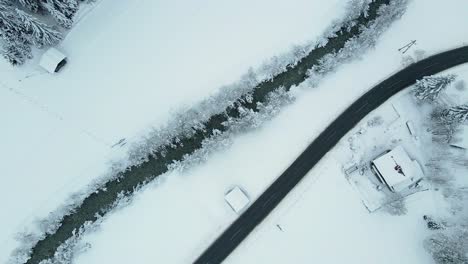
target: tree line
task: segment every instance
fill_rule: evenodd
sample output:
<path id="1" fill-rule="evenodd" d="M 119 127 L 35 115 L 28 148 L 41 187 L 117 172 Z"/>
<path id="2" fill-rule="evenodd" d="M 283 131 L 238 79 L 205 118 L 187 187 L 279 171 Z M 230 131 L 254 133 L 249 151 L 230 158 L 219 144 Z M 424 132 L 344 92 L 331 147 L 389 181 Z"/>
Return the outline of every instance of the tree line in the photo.
<path id="1" fill-rule="evenodd" d="M 413 94 L 419 101 L 432 104 L 436 106 L 432 115 L 434 121 L 438 122 L 441 125 L 451 125 L 451 129 L 447 132 L 448 140 L 453 133 L 454 128 L 468 120 L 468 104 L 453 106 L 447 106 L 440 101 L 441 95 L 450 84 L 456 79 L 456 75 L 448 74 L 449 75 L 435 76 L 427 76 L 417 81 L 413 88 Z"/>
<path id="2" fill-rule="evenodd" d="M 73 18 L 78 9 L 78 0 L 0 0 L 0 53 L 11 65 L 18 65 L 23 64 L 26 60 L 32 58 L 32 47 L 43 48 L 41 47 L 56 45 L 63 37 L 62 30 L 71 28 L 73 22 Z M 46 24 L 45 20 L 52 21 Z"/>
<path id="3" fill-rule="evenodd" d="M 431 231 L 430 235 L 423 242 L 424 247 L 431 255 L 437 264 L 468 264 L 468 208 L 466 204 L 468 200 L 468 189 L 461 187 L 454 183 L 455 171 L 467 170 L 468 164 L 466 153 L 456 149 L 450 148 L 449 144 L 452 140 L 459 126 L 468 122 L 468 104 L 456 105 L 447 104 L 442 99 L 444 92 L 456 79 L 456 75 L 448 74 L 449 75 L 427 76 L 417 81 L 413 88 L 413 95 L 421 102 L 428 103 L 433 106 L 428 125 L 432 135 L 433 148 L 430 152 L 430 157 L 426 166 L 429 179 L 434 187 L 439 188 L 448 204 L 449 216 L 424 216 L 427 226 Z M 464 82 L 458 82 L 454 87 L 460 91 L 465 90 Z M 458 172 L 459 176 L 465 174 Z"/>

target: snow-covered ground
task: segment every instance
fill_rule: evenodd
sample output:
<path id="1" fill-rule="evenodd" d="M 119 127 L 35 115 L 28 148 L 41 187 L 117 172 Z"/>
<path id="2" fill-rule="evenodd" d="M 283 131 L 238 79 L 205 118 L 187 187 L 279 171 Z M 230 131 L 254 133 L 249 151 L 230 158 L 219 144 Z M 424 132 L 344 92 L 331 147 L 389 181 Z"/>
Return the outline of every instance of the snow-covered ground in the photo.
<path id="1" fill-rule="evenodd" d="M 0 246 L 0 262 L 15 245 L 12 235 L 36 217 L 41 217 L 61 204 L 70 192 L 78 190 L 106 169 L 106 161 L 120 153 L 109 146 L 121 138 L 132 138 L 148 125 L 159 126 L 170 119 L 171 110 L 182 105 L 190 105 L 215 92 L 223 85 L 233 82 L 251 66 L 257 66 L 265 59 L 286 50 L 292 44 L 316 38 L 329 23 L 343 13 L 344 1 L 301 1 L 278 3 L 264 0 L 223 3 L 216 1 L 140 1 L 138 5 L 102 0 L 95 9 L 78 24 L 61 46 L 70 55 L 70 62 L 59 76 L 51 77 L 30 66 L 25 69 L 13 70 L 1 64 L 2 75 L 9 76 L 1 81 L 0 104 L 1 115 L 0 119 L 7 129 L 0 132 L 5 145 L 0 152 L 2 175 L 8 186 L 1 194 L 1 210 L 7 210 L 10 216 L 2 218 L 0 237 L 7 239 Z M 92 244 L 92 248 L 77 257 L 76 263 L 148 263 L 153 262 L 184 263 L 192 260 L 237 217 L 224 201 L 223 194 L 234 185 L 241 185 L 254 200 L 333 119 L 361 94 L 386 76 L 400 68 L 402 55 L 396 50 L 415 38 L 417 45 L 410 50 L 423 49 L 429 54 L 468 43 L 468 36 L 463 34 L 468 4 L 465 0 L 436 1 L 414 1 L 410 3 L 406 14 L 385 33 L 374 50 L 363 54 L 364 59 L 341 67 L 337 72 L 330 74 L 317 89 L 296 88 L 297 101 L 283 110 L 276 118 L 259 129 L 237 137 L 232 146 L 211 156 L 209 161 L 184 172 L 172 172 L 144 188 L 129 206 L 110 214 L 104 221 L 99 230 L 86 236 L 83 240 Z M 267 262 L 284 262 L 286 255 L 300 263 L 318 259 L 326 263 L 336 263 L 346 259 L 368 259 L 367 263 L 393 259 L 377 245 L 399 245 L 389 255 L 401 254 L 410 263 L 430 263 L 430 258 L 418 244 L 424 235 L 420 219 L 421 213 L 436 209 L 430 194 L 419 194 L 409 199 L 407 216 L 368 215 L 356 194 L 348 185 L 332 152 L 306 180 L 228 261 L 237 263 L 254 262 L 258 250 Z M 299 246 L 280 257 L 281 249 L 290 247 L 288 239 Z M 360 241 L 360 246 L 354 251 L 347 245 Z M 255 240 L 270 241 L 254 247 Z M 276 224 L 284 225 L 285 232 L 280 232 Z"/>
<path id="2" fill-rule="evenodd" d="M 329 122 L 365 91 L 400 67 L 403 55 L 396 50 L 414 38 L 418 44 L 406 54 L 411 54 L 416 49 L 423 49 L 428 54 L 459 46 L 468 41 L 468 36 L 462 34 L 464 21 L 468 22 L 464 11 L 468 6 L 466 2 L 459 0 L 443 2 L 433 1 L 411 1 L 407 13 L 388 30 L 379 41 L 375 49 L 364 54 L 362 60 L 343 66 L 335 73 L 329 75 L 317 89 L 300 88 L 296 90 L 297 101 L 283 110 L 276 118 L 259 129 L 237 137 L 232 146 L 211 156 L 209 161 L 184 172 L 173 172 L 166 175 L 161 182 L 151 184 L 141 192 L 130 206 L 110 214 L 96 232 L 85 236 L 84 241 L 91 244 L 92 248 L 77 258 L 77 263 L 124 262 L 153 262 L 158 260 L 168 263 L 183 263 L 193 260 L 236 216 L 223 199 L 224 192 L 234 185 L 241 185 L 252 198 L 256 198 L 295 158 Z M 348 258 L 365 263 L 388 261 L 393 263 L 395 259 L 387 256 L 406 256 L 402 263 L 431 263 L 430 256 L 424 252 L 420 243 L 426 234 L 422 222 L 422 213 L 431 213 L 439 207 L 431 192 L 417 194 L 407 199 L 408 213 L 404 216 L 393 216 L 383 213 L 369 215 L 361 203 L 359 195 L 352 190 L 341 171 L 342 164 L 338 163 L 332 152 L 320 165 L 260 228 L 235 253 L 228 261 L 232 263 L 259 262 L 256 257 L 264 257 L 264 262 L 281 263 L 294 258 L 297 262 L 320 260 L 324 263 L 339 263 Z M 275 224 L 284 224 L 285 232 L 280 232 Z M 285 248 L 291 248 L 290 253 L 280 256 Z M 298 246 L 294 250 L 288 241 Z M 390 251 L 383 250 L 391 247 Z"/>
<path id="3" fill-rule="evenodd" d="M 429 213 L 436 213 L 438 208 L 434 206 L 432 193 L 419 193 L 406 200 L 409 213 L 402 216 L 391 216 L 385 213 L 378 213 L 370 214 L 361 203 L 359 197 L 346 180 L 344 174 L 341 170 L 341 163 L 333 157 L 344 149 L 340 147 L 329 154 L 307 177 L 298 187 L 267 219 L 227 260 L 226 263 L 302 263 L 315 262 L 331 264 L 338 263 L 383 263 L 422 264 L 432 263 L 431 257 L 424 251 L 421 241 L 428 234 L 421 215 Z"/>
<path id="4" fill-rule="evenodd" d="M 370 114 L 351 131 L 340 142 L 306 177 L 298 186 L 245 242 L 227 259 L 226 263 L 300 263 L 318 260 L 322 263 L 433 263 L 432 258 L 423 246 L 423 239 L 433 233 L 426 226 L 423 215 L 431 215 L 441 218 L 451 215 L 450 206 L 441 190 L 431 189 L 418 192 L 402 199 L 402 203 L 392 207 L 383 207 L 370 214 L 365 202 L 369 197 L 364 196 L 349 182 L 355 180 L 362 182 L 377 177 L 368 170 L 361 175 L 356 171 L 347 182 L 345 170 L 347 164 L 367 164 L 384 150 L 390 149 L 398 145 L 403 146 L 410 156 L 422 164 L 427 164 L 431 154 L 431 133 L 426 130 L 430 108 L 417 103 L 410 91 L 406 90 L 395 96 Z M 457 81 L 448 87 L 445 93 L 451 99 L 458 99 L 460 103 L 468 103 L 465 90 L 459 90 L 457 83 L 468 80 L 468 65 L 463 65 L 443 72 L 443 74 L 457 74 Z M 465 171 L 450 171 L 455 175 L 454 186 L 467 187 L 466 169 Z M 415 129 L 412 135 L 406 126 L 407 121 L 413 122 Z M 377 116 L 381 122 L 376 125 L 369 125 Z M 362 188 L 368 193 L 381 191 Z"/>
<path id="5" fill-rule="evenodd" d="M 0 209 L 3 215 L 0 227 L 0 263 L 15 246 L 14 234 L 31 224 L 34 219 L 41 219 L 61 205 L 71 193 L 83 189 L 85 185 L 106 172 L 109 160 L 118 158 L 124 150 L 111 146 L 122 138 L 131 141 L 151 126 L 158 127 L 167 122 L 175 109 L 190 106 L 240 78 L 251 67 L 258 67 L 264 60 L 287 51 L 294 44 L 299 44 L 316 39 L 333 20 L 341 17 L 344 12 L 345 1 L 312 1 L 296 0 L 284 2 L 263 0 L 222 2 L 213 0 L 193 1 L 144 0 L 139 2 L 100 0 L 91 12 L 87 9 L 80 13 L 79 21 L 59 47 L 69 56 L 69 62 L 60 74 L 53 76 L 47 74 L 36 66 L 39 56 L 22 68 L 12 68 L 0 59 L 0 113 L 2 147 L 0 153 L 1 183 L 4 187 L 0 193 Z"/>

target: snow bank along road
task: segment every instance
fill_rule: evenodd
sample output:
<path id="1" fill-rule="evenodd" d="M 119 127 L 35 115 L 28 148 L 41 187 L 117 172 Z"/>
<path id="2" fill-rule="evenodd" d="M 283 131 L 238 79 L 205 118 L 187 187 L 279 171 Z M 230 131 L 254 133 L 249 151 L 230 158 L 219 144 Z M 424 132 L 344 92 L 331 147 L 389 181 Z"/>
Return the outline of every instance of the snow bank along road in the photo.
<path id="1" fill-rule="evenodd" d="M 30 258 L 26 263 L 38 263 L 53 256 L 59 246 L 72 236 L 74 230 L 78 230 L 87 222 L 96 222 L 98 215 L 104 214 L 109 211 L 121 192 L 131 195 L 136 187 L 154 179 L 168 170 L 168 166 L 174 161 L 182 160 L 184 156 L 192 153 L 201 147 L 203 141 L 213 135 L 213 130 L 225 131 L 226 127 L 222 124 L 229 119 L 239 117 L 238 106 L 257 111 L 257 103 L 264 102 L 268 94 L 280 87 L 284 87 L 288 90 L 293 86 L 303 82 L 307 77 L 307 72 L 313 65 L 317 65 L 319 60 L 328 54 L 340 50 L 348 40 L 360 34 L 362 26 L 365 26 L 376 18 L 379 7 L 390 2 L 390 0 L 377 0 L 369 4 L 367 15 L 362 14 L 356 19 L 355 25 L 348 29 L 346 25 L 336 32 L 336 36 L 329 38 L 325 46 L 315 48 L 303 59 L 295 65 L 290 65 L 286 71 L 276 76 L 270 81 L 263 82 L 253 89 L 252 100 L 246 100 L 246 96 L 240 98 L 234 106 L 227 108 L 225 112 L 211 117 L 205 124 L 205 130 L 198 129 L 191 137 L 183 138 L 179 141 L 174 140 L 174 148 L 169 148 L 165 155 L 157 153 L 150 157 L 148 161 L 133 167 L 119 174 L 117 178 L 108 182 L 103 186 L 83 200 L 81 204 L 71 212 L 63 217 L 59 227 L 55 232 L 48 234 L 32 248 Z"/>
<path id="2" fill-rule="evenodd" d="M 413 84 L 424 76 L 431 75 L 461 64 L 468 62 L 468 46 L 459 48 L 435 55 L 414 64 L 398 72 L 374 87 L 355 102 L 320 134 L 292 164 L 226 231 L 198 258 L 195 263 L 221 263 L 249 234 L 281 201 L 320 160 L 327 152 L 337 144 L 339 140 L 363 118 L 396 93 Z"/>

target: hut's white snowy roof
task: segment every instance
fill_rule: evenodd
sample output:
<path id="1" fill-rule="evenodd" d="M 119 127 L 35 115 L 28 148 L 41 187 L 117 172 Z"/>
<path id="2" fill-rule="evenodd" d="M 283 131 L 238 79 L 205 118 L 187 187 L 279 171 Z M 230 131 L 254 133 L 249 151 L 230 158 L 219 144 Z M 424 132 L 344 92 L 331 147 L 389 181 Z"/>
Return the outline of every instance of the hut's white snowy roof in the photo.
<path id="1" fill-rule="evenodd" d="M 232 209 L 237 213 L 241 212 L 248 204 L 250 201 L 246 194 L 237 186 L 232 189 L 225 195 L 225 199 Z"/>
<path id="2" fill-rule="evenodd" d="M 461 148 L 466 149 L 468 149 L 468 125 L 461 125 L 455 134 L 452 140 L 450 141 L 450 145 Z"/>
<path id="3" fill-rule="evenodd" d="M 54 73 L 59 63 L 65 59 L 66 59 L 66 56 L 61 52 L 55 48 L 49 48 L 42 56 L 39 65 L 50 73 Z"/>
<path id="4" fill-rule="evenodd" d="M 412 161 L 402 146 L 397 146 L 397 147 L 373 161 L 374 164 L 381 175 L 385 180 L 388 185 L 396 191 L 399 191 L 407 187 L 412 183 L 422 178 L 423 174 L 422 170 L 417 161 Z"/>

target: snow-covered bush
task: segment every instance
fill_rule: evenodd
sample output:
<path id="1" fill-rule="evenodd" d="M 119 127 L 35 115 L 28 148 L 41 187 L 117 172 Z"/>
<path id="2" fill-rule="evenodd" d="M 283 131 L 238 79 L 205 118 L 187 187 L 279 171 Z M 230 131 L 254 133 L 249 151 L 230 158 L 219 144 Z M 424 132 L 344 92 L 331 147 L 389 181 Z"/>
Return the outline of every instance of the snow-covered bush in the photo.
<path id="1" fill-rule="evenodd" d="M 414 54 L 415 60 L 418 61 L 425 59 L 427 56 L 427 55 L 426 51 L 421 49 L 418 49 L 413 52 Z"/>
<path id="2" fill-rule="evenodd" d="M 71 263 L 76 255 L 82 253 L 91 248 L 91 243 L 80 243 L 80 237 L 86 232 L 90 232 L 90 230 L 97 226 L 89 222 L 88 222 L 77 231 L 75 230 L 73 231 L 73 235 L 58 247 L 57 251 L 55 253 L 53 258 L 45 260 L 40 262 L 40 264 L 67 264 Z"/>
<path id="3" fill-rule="evenodd" d="M 240 110 L 241 114 L 238 118 L 231 118 L 223 124 L 227 129 L 222 133 L 219 131 L 214 131 L 212 136 L 206 139 L 202 143 L 202 147 L 198 149 L 193 153 L 189 155 L 185 155 L 183 159 L 179 161 L 174 161 L 169 168 L 171 170 L 184 170 L 198 164 L 205 162 L 212 153 L 219 150 L 224 149 L 232 144 L 234 137 L 239 134 L 258 127 L 276 115 L 284 106 L 293 102 L 294 98 L 291 93 L 287 92 L 284 88 L 281 88 L 268 95 L 267 102 L 258 104 L 258 111 L 253 111 L 245 108 Z"/>
<path id="4" fill-rule="evenodd" d="M 381 6 L 378 10 L 378 14 L 377 18 L 366 26 L 362 26 L 360 30 L 360 34 L 346 42 L 343 48 L 334 53 L 329 53 L 319 60 L 318 64 L 314 65 L 307 73 L 309 77 L 307 81 L 311 87 L 316 87 L 322 76 L 336 69 L 340 65 L 354 59 L 360 58 L 364 53 L 364 51 L 375 46 L 375 44 L 378 38 L 390 25 L 394 21 L 400 18 L 406 10 L 407 2 L 409 0 L 396 0 L 390 2 L 390 4 Z"/>
<path id="5" fill-rule="evenodd" d="M 406 55 L 402 57 L 401 64 L 404 67 L 406 67 L 421 60 L 426 58 L 427 56 L 426 52 L 424 50 L 418 49 L 413 52 L 413 55 Z"/>
<path id="6" fill-rule="evenodd" d="M 384 123 L 384 119 L 380 116 L 374 116 L 374 117 L 370 119 L 367 123 L 368 126 L 371 127 L 376 127 L 382 125 Z"/>
<path id="7" fill-rule="evenodd" d="M 408 211 L 404 200 L 403 197 L 398 197 L 396 200 L 384 205 L 382 209 L 386 212 L 391 215 L 398 216 L 405 215 Z"/>
<path id="8" fill-rule="evenodd" d="M 369 4 L 374 0 L 351 0 L 347 2 L 346 9 L 347 11 L 345 15 L 339 19 L 333 21 L 322 36 L 315 44 L 316 47 L 324 47 L 328 42 L 330 38 L 336 37 L 338 32 L 339 32 L 343 29 L 349 32 L 353 26 L 357 24 L 356 20 L 362 13 L 366 17 L 368 17 Z"/>
<path id="9" fill-rule="evenodd" d="M 424 215 L 423 218 L 427 225 L 427 228 L 431 230 L 439 230 L 444 229 L 446 228 L 445 224 L 440 221 L 436 221 L 434 218 L 434 217 L 428 215 Z"/>
<path id="10" fill-rule="evenodd" d="M 18 20 L 21 24 L 23 28 L 25 36 L 27 36 L 30 42 L 37 47 L 48 46 L 57 44 L 61 40 L 62 36 L 61 33 L 53 29 L 49 26 L 23 11 L 18 9 L 15 9 Z"/>
<path id="11" fill-rule="evenodd" d="M 426 76 L 422 79 L 417 81 L 413 88 L 414 95 L 418 100 L 428 102 L 435 102 L 439 97 L 442 91 L 450 84 L 455 80 L 456 76 L 451 74 L 447 75 L 441 76 Z"/>
<path id="12" fill-rule="evenodd" d="M 401 66 L 405 67 L 409 67 L 408 66 L 415 63 L 416 62 L 414 58 L 410 55 L 406 55 L 402 57 L 401 62 Z"/>

